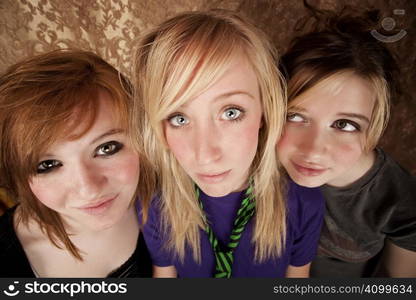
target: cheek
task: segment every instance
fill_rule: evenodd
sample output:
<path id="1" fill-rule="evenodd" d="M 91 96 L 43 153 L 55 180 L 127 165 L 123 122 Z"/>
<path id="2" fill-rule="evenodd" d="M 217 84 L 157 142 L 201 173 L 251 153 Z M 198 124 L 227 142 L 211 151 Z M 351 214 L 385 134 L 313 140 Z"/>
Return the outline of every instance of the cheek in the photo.
<path id="1" fill-rule="evenodd" d="M 131 151 L 124 154 L 118 161 L 114 162 L 111 166 L 107 171 L 116 176 L 117 181 L 122 184 L 133 185 L 137 185 L 139 178 L 140 174 L 139 167 L 140 166 L 139 157 L 135 152 Z"/>
<path id="2" fill-rule="evenodd" d="M 39 201 L 46 206 L 52 209 L 56 210 L 59 205 L 60 201 L 59 201 L 62 189 L 56 187 L 60 186 L 55 183 L 51 182 L 45 178 L 33 178 L 29 183 L 30 188 L 32 192 Z"/>
<path id="3" fill-rule="evenodd" d="M 334 161 L 340 165 L 344 166 L 349 167 L 359 159 L 363 153 L 362 146 L 358 143 L 346 143 L 342 142 L 344 143 L 337 143 L 336 147 L 333 148 L 333 157 Z"/>
<path id="4" fill-rule="evenodd" d="M 234 143 L 234 145 L 241 149 L 248 154 L 253 153 L 255 154 L 257 150 L 258 144 L 258 140 L 259 128 L 258 124 L 254 124 L 256 125 L 246 127 L 237 134 L 233 136 L 237 139 Z"/>
<path id="5" fill-rule="evenodd" d="M 240 126 L 236 126 L 236 124 L 233 124 L 229 127 L 233 130 L 223 130 L 226 135 L 224 139 L 224 144 L 222 148 L 223 153 L 224 157 L 228 157 L 231 161 L 235 161 L 238 165 L 245 166 L 250 166 L 256 154 L 258 147 L 258 140 L 260 125 L 260 120 L 257 122 L 252 122 L 244 124 Z"/>
<path id="6" fill-rule="evenodd" d="M 276 146 L 277 148 L 277 152 L 279 156 L 280 159 L 284 159 L 286 154 L 288 154 L 289 151 L 290 153 L 290 149 L 296 145 L 297 138 L 296 135 L 287 128 L 286 128 L 283 133 L 281 137 L 278 141 Z"/>
<path id="7" fill-rule="evenodd" d="M 189 137 L 184 136 L 180 132 L 175 132 L 175 129 L 171 129 L 167 128 L 165 131 L 166 140 L 170 150 L 173 154 L 178 162 L 182 165 L 185 169 L 187 165 L 187 161 L 192 160 L 193 155 L 189 145 L 188 146 L 189 141 Z M 180 129 L 176 129 L 176 131 L 182 130 Z"/>

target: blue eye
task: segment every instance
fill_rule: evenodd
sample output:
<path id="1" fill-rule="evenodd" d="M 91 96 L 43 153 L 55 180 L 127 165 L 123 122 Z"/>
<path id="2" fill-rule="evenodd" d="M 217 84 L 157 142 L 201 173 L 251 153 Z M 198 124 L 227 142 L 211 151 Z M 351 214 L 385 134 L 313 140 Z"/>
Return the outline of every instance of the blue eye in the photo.
<path id="1" fill-rule="evenodd" d="M 335 121 L 332 125 L 332 127 L 342 131 L 349 132 L 361 131 L 360 130 L 360 125 L 352 121 L 344 119 L 342 119 Z"/>
<path id="2" fill-rule="evenodd" d="M 45 160 L 41 162 L 40 162 L 37 167 L 37 170 L 36 170 L 38 174 L 47 173 L 53 170 L 62 166 L 62 164 L 60 161 L 56 160 Z"/>
<path id="3" fill-rule="evenodd" d="M 287 117 L 287 121 L 292 122 L 298 123 L 303 122 L 305 121 L 304 116 L 303 118 L 300 114 L 294 113 L 288 113 Z"/>
<path id="4" fill-rule="evenodd" d="M 231 120 L 231 121 L 240 119 L 243 112 L 241 109 L 232 107 L 234 108 L 229 108 L 225 110 L 221 116 L 222 119 L 227 120 Z"/>
<path id="5" fill-rule="evenodd" d="M 116 141 L 112 141 L 105 143 L 97 147 L 95 151 L 95 155 L 93 156 L 109 156 L 114 154 L 118 152 L 122 149 L 124 145 Z"/>
<path id="6" fill-rule="evenodd" d="M 168 118 L 169 123 L 173 126 L 176 127 L 181 127 L 187 125 L 189 122 L 189 120 L 184 116 L 180 114 L 178 114 Z"/>

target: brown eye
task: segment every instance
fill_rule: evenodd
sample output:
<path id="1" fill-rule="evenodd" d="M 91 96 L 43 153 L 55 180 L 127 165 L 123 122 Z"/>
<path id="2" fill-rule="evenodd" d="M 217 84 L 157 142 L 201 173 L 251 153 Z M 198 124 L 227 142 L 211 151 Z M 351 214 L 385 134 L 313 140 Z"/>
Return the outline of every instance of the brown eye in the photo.
<path id="1" fill-rule="evenodd" d="M 342 131 L 349 132 L 361 131 L 360 130 L 360 126 L 356 123 L 352 121 L 344 119 L 340 119 L 340 120 L 335 121 L 332 126 L 332 127 Z"/>
<path id="2" fill-rule="evenodd" d="M 37 172 L 38 174 L 47 173 L 58 167 L 62 166 L 62 163 L 56 160 L 45 160 L 41 162 L 40 162 L 37 167 Z"/>
<path id="3" fill-rule="evenodd" d="M 109 156 L 114 154 L 118 152 L 123 148 L 123 144 L 120 143 L 116 141 L 111 141 L 97 147 L 95 152 L 95 156 Z"/>

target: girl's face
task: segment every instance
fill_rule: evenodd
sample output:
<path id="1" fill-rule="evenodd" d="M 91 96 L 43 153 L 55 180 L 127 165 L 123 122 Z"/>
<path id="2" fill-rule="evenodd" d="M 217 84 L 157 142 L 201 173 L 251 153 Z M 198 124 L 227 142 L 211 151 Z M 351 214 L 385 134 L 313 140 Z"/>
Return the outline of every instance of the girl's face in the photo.
<path id="1" fill-rule="evenodd" d="M 245 189 L 248 180 L 249 169 L 257 151 L 259 128 L 261 127 L 262 109 L 257 79 L 253 69 L 243 55 L 236 55 L 225 74 L 207 90 L 190 100 L 167 118 L 164 123 L 164 130 L 169 148 L 185 171 L 206 194 L 216 197 L 223 196 L 235 191 Z"/>
<path id="2" fill-rule="evenodd" d="M 356 75 L 348 73 L 334 76 L 310 89 L 292 101 L 289 107 L 284 133 L 277 146 L 279 158 L 291 178 L 298 184 L 309 187 L 315 187 L 325 184 L 336 186 L 345 186 L 361 177 L 372 164 L 372 154 L 362 151 L 365 144 L 365 134 L 370 122 L 375 101 L 375 97 L 370 85 L 367 81 Z"/>
<path id="3" fill-rule="evenodd" d="M 109 93 L 99 92 L 99 109 L 93 126 L 82 136 L 75 140 L 60 140 L 53 144 L 42 157 L 37 167 L 37 174 L 29 180 L 30 187 L 35 196 L 45 205 L 58 213 L 69 226 L 77 231 L 91 230 L 95 231 L 111 227 L 127 214 L 128 208 L 135 193 L 139 177 L 139 157 L 130 145 L 125 131 L 118 126 L 113 111 Z M 74 133 L 75 135 L 84 124 L 81 123 Z"/>

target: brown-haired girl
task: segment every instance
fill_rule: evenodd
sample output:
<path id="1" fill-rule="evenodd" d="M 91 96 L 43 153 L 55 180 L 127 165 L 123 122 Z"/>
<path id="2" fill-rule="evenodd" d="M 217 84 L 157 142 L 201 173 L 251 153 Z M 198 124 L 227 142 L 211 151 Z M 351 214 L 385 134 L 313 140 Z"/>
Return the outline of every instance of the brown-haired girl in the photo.
<path id="1" fill-rule="evenodd" d="M 75 50 L 58 50 L 25 60 L 10 67 L 0 79 L 0 183 L 19 204 L 0 218 L 0 259 L 2 263 L 0 275 L 6 277 L 99 277 L 151 276 L 150 260 L 139 229 L 134 200 L 137 194 L 144 198 L 150 197 L 152 184 L 150 173 L 142 170 L 146 168 L 146 161 L 133 147 L 128 137 L 130 97 L 127 81 L 110 65 L 93 53 Z"/>
<path id="2" fill-rule="evenodd" d="M 416 271 L 416 180 L 377 145 L 389 118 L 389 99 L 393 88 L 394 60 L 384 45 L 370 34 L 369 20 L 359 17 L 326 15 L 319 21 L 330 26 L 297 38 L 283 59 L 283 68 L 287 75 L 289 99 L 287 121 L 282 139 L 278 143 L 279 158 L 292 179 L 300 185 L 311 187 L 321 186 L 326 200 L 326 214 L 317 257 L 312 264 L 311 276 L 332 277 L 358 277 L 379 275 L 383 276 L 416 277 Z"/>

